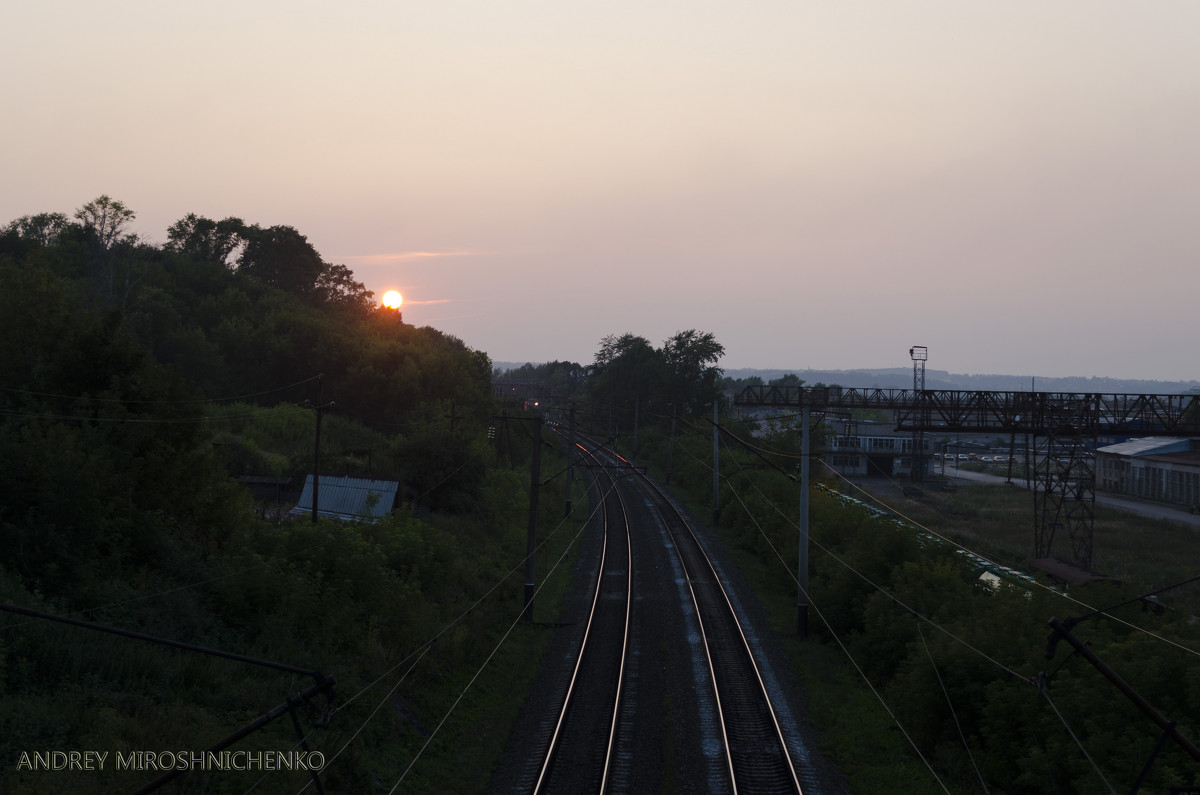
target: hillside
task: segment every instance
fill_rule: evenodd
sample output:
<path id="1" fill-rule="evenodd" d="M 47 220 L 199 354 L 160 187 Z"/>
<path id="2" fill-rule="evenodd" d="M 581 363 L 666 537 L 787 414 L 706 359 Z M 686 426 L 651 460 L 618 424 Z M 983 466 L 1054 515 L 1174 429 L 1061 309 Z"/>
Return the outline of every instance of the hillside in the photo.
<path id="1" fill-rule="evenodd" d="M 1101 393 L 1179 394 L 1191 391 L 1200 391 L 1200 381 L 1152 381 L 1099 377 L 1055 377 L 988 374 L 964 374 L 932 369 L 926 369 L 926 389 L 1001 391 L 1019 391 Z M 730 369 L 725 371 L 725 376 L 736 379 L 757 376 L 767 382 L 793 372 L 807 384 L 821 383 L 849 387 L 895 388 L 911 388 L 913 383 L 913 368 L 886 368 L 882 369 L 837 370 Z"/>

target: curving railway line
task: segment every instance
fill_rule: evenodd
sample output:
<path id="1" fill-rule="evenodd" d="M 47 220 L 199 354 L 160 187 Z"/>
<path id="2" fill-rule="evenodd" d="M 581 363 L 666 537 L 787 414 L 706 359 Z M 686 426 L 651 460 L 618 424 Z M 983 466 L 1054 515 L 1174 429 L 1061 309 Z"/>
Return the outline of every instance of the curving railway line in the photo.
<path id="1" fill-rule="evenodd" d="M 580 447 L 594 464 L 593 493 L 599 492 L 602 509 L 599 514 L 601 541 L 600 559 L 590 607 L 575 662 L 533 792 L 605 792 L 609 789 L 622 703 L 622 693 L 629 638 L 633 583 L 630 525 L 617 483 L 618 478 L 599 456 Z"/>
<path id="2" fill-rule="evenodd" d="M 600 539 L 587 564 L 589 596 L 556 663 L 560 673 L 542 702 L 539 728 L 518 752 L 526 755 L 521 775 L 492 787 L 494 791 L 552 793 L 657 791 L 661 789 L 740 793 L 778 793 L 816 791 L 814 772 L 803 767 L 807 754 L 785 704 L 780 718 L 781 691 L 767 681 L 756 658 L 760 653 L 726 585 L 686 516 L 661 489 L 625 460 L 589 440 L 580 440 L 579 454 L 586 459 L 594 535 Z"/>

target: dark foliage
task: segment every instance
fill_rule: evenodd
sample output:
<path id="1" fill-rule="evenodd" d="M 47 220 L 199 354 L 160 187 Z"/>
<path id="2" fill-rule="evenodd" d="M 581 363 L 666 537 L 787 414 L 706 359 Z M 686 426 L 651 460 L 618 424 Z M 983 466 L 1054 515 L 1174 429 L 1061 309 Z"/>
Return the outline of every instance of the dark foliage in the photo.
<path id="1" fill-rule="evenodd" d="M 520 537 L 488 523 L 512 518 L 511 480 L 487 467 L 486 430 L 492 415 L 489 357 L 436 329 L 406 326 L 397 312 L 377 308 L 346 266 L 327 264 L 297 230 L 188 216 L 171 227 L 165 247 L 147 245 L 125 231 L 134 214 L 119 202 L 102 196 L 75 213 L 26 216 L 0 228 L 0 545 L 0 600 L 58 613 L 91 611 L 86 618 L 148 633 L 341 673 L 350 683 L 378 676 L 460 614 L 505 574 L 501 560 L 519 557 Z M 13 766 L 23 749 L 202 748 L 295 692 L 294 681 L 133 643 L 11 619 L 0 641 L 0 755 L 8 760 L 0 784 L 4 791 L 129 791 L 147 778 L 26 777 Z M 301 484 L 313 457 L 314 411 L 324 409 L 321 469 L 399 479 L 423 512 L 434 510 L 441 525 L 398 517 L 375 527 L 260 522 L 235 475 L 280 475 Z M 460 634 L 442 641 L 443 664 L 413 678 L 428 692 L 447 668 L 467 664 L 509 611 L 516 591 L 468 619 L 479 640 Z M 353 792 L 373 779 L 379 746 L 409 728 L 390 718 L 367 730 L 363 745 L 331 779 Z M 199 789 L 244 791 L 253 780 L 209 781 Z M 267 742 L 272 749 L 292 746 L 285 720 Z M 398 775 L 388 761 L 383 777 Z"/>

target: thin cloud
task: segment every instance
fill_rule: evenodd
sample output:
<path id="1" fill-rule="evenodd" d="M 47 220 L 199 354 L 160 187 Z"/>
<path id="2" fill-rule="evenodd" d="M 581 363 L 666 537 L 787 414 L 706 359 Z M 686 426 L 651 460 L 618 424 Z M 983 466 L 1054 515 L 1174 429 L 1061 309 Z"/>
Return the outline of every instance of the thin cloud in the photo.
<path id="1" fill-rule="evenodd" d="M 423 260 L 424 259 L 449 257 L 476 256 L 482 252 L 465 251 L 431 252 L 423 251 L 405 252 L 342 256 L 337 259 L 352 261 L 364 266 L 375 266 L 392 265 Z"/>
<path id="2" fill-rule="evenodd" d="M 461 304 L 466 303 L 490 303 L 501 299 L 489 297 L 456 298 L 446 299 L 409 300 L 406 296 L 403 300 L 402 308 L 408 306 L 453 303 Z"/>
<path id="3" fill-rule="evenodd" d="M 460 314 L 458 315 L 453 315 L 441 316 L 436 318 L 432 318 L 427 321 L 422 321 L 429 323 L 439 323 L 451 320 L 471 319 L 470 318 L 480 317 L 482 315 L 476 314 Z"/>

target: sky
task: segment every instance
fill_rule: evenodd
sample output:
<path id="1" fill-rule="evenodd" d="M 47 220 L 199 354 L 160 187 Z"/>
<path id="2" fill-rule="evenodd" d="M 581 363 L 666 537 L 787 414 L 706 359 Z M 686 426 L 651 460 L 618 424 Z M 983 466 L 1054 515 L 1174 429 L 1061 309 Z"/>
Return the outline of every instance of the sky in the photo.
<path id="1" fill-rule="evenodd" d="M 401 0 L 215 0 L 186 4 L 144 0 L 18 0 L 7 4 L 0 54 L 0 225 L 26 214 L 73 211 L 104 193 L 138 213 L 133 230 L 150 242 L 165 243 L 167 227 L 189 213 L 297 228 L 329 262 L 345 264 L 376 295 L 399 290 L 405 322 L 441 329 L 501 362 L 592 361 L 605 335 L 634 333 L 658 346 L 679 330 L 711 332 L 724 347 L 723 368 L 848 369 L 910 366 L 909 347 L 927 346 L 929 368 L 959 373 L 1200 380 L 1200 46 L 1200 4 L 1192 0 L 1016 0 L 1000 3 L 977 0 L 683 1 Z"/>

